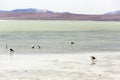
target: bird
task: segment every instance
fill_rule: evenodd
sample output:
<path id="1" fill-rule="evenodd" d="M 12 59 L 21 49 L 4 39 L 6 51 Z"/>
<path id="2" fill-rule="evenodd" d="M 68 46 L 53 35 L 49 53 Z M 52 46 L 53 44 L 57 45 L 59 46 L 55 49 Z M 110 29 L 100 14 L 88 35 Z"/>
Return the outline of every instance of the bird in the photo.
<path id="1" fill-rule="evenodd" d="M 9 49 L 10 51 L 10 53 L 16 52 L 11 48 Z"/>
<path id="2" fill-rule="evenodd" d="M 72 44 L 74 44 L 73 40 L 71 43 Z"/>
<path id="3" fill-rule="evenodd" d="M 8 50 L 10 51 L 9 55 L 12 56 L 15 51 L 11 48 Z"/>
<path id="4" fill-rule="evenodd" d="M 32 49 L 36 48 L 34 47 L 36 46 L 32 46 Z"/>
<path id="5" fill-rule="evenodd" d="M 40 45 L 37 45 L 37 48 L 40 49 L 41 48 Z"/>
<path id="6" fill-rule="evenodd" d="M 94 65 L 95 63 L 96 57 L 92 56 L 91 55 L 91 59 L 92 63 L 90 64 Z"/>
<path id="7" fill-rule="evenodd" d="M 8 47 L 8 45 L 6 43 L 5 46 L 6 50 Z"/>

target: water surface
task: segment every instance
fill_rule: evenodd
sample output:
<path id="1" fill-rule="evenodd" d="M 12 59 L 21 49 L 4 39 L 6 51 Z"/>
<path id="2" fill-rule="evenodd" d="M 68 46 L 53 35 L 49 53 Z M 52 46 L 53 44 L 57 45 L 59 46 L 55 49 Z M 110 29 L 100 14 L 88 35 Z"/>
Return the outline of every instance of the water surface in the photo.
<path id="1" fill-rule="evenodd" d="M 0 50 L 5 52 L 4 47 L 7 43 L 9 48 L 11 47 L 15 49 L 16 53 L 72 53 L 89 52 L 93 52 L 112 51 L 120 51 L 120 22 L 108 22 L 90 21 L 48 21 L 26 21 L 22 20 L 20 21 L 16 21 L 12 20 L 14 21 L 0 21 L 1 22 L 0 25 L 1 29 L 0 34 L 0 45 L 2 50 Z M 34 45 L 36 46 L 39 45 L 41 46 L 41 49 L 36 49 L 38 48 L 32 49 L 31 46 Z M 70 42 L 73 41 L 76 43 L 72 45 L 71 46 Z"/>

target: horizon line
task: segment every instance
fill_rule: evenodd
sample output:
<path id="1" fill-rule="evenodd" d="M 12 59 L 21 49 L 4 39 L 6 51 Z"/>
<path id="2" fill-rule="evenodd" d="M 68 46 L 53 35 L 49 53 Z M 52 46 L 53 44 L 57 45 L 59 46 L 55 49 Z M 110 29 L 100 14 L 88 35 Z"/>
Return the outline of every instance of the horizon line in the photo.
<path id="1" fill-rule="evenodd" d="M 57 11 L 46 9 L 33 8 L 16 8 L 14 9 L 8 9 L 10 10 L 6 9 L 0 9 L 0 11 L 10 11 L 18 9 L 32 9 L 41 10 L 45 10 L 52 11 L 56 13 L 68 13 L 66 12 L 70 13 L 75 14 L 80 14 L 93 15 L 98 15 L 107 14 L 105 13 L 80 13 L 67 11 L 59 11 L 61 12 Z M 109 13 L 108 11 L 107 13 Z M 112 12 L 112 11 L 111 10 L 111 12 Z"/>

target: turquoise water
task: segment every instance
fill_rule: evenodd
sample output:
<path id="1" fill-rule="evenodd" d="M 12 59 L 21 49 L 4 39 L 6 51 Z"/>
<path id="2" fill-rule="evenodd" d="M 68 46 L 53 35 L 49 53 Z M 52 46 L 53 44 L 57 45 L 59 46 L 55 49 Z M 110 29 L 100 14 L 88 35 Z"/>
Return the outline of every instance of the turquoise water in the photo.
<path id="1" fill-rule="evenodd" d="M 14 49 L 16 52 L 17 53 L 72 53 L 89 52 L 94 52 L 111 51 L 120 51 L 120 39 L 119 34 L 120 36 L 120 31 L 116 31 L 98 30 L 91 30 L 87 31 L 30 31 L 12 32 L 1 32 L 0 35 L 0 43 L 1 47 L 4 47 L 6 43 L 7 44 L 8 44 L 9 49 L 10 47 Z M 39 45 L 41 46 L 41 49 L 37 49 L 37 47 L 34 49 L 31 48 L 33 44 L 34 45 L 36 46 Z M 70 42 L 73 41 L 76 43 L 72 45 L 71 46 Z"/>

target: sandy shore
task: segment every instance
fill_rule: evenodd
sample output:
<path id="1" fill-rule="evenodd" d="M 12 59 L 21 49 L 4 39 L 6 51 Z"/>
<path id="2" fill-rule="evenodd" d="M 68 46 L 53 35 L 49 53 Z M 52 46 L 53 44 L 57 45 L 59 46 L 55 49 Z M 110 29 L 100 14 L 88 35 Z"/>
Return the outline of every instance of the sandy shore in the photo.
<path id="1" fill-rule="evenodd" d="M 8 55 L 0 55 L 0 80 L 119 80 L 120 78 L 120 57 L 119 53 L 91 53 L 80 54 L 75 53 L 77 54 L 50 54 L 28 55 L 14 55 L 11 57 Z M 91 63 L 90 56 L 94 56 L 93 55 L 97 58 L 96 64 L 95 65 L 91 65 Z"/>

